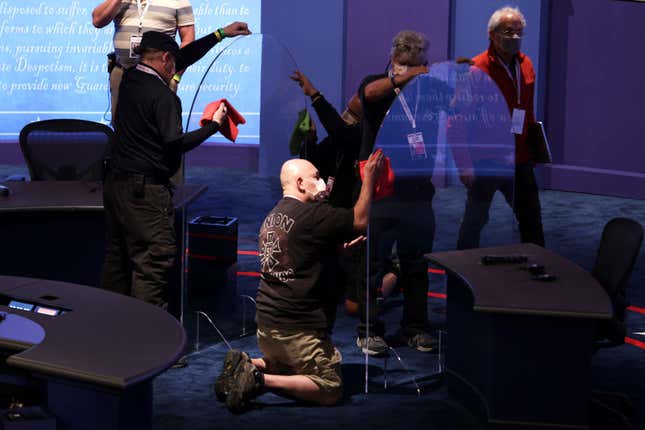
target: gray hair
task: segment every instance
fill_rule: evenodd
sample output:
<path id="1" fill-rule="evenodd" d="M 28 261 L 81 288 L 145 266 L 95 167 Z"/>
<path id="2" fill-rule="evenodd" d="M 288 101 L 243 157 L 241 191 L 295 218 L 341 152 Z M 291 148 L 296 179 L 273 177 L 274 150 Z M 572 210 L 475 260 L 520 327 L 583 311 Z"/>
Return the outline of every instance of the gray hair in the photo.
<path id="1" fill-rule="evenodd" d="M 413 31 L 405 30 L 400 32 L 392 39 L 392 46 L 390 54 L 392 59 L 399 58 L 404 63 L 408 65 L 422 65 L 427 63 L 427 52 L 429 45 L 427 38 L 424 34 Z"/>
<path id="2" fill-rule="evenodd" d="M 511 14 L 517 16 L 520 20 L 523 28 L 525 28 L 527 24 L 524 16 L 518 7 L 505 6 L 495 11 L 491 16 L 488 23 L 488 31 L 489 33 L 495 30 L 499 26 L 502 19 L 505 15 Z"/>

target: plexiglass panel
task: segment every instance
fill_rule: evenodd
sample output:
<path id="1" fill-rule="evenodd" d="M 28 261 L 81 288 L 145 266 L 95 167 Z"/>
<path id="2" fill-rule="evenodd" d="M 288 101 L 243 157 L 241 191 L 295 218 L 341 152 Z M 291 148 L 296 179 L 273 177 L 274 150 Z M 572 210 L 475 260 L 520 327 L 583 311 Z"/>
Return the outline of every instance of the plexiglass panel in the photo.
<path id="1" fill-rule="evenodd" d="M 288 78 L 298 67 L 288 49 L 278 40 L 267 34 L 254 34 L 232 40 L 218 53 L 201 78 L 187 121 L 187 130 L 196 130 L 208 103 L 224 98 L 245 118 L 246 123 L 238 125 L 239 134 L 235 144 L 218 133 L 203 145 L 213 145 L 211 151 L 231 161 L 231 166 L 217 169 L 231 171 L 231 178 L 240 176 L 240 166 L 236 165 L 237 157 L 249 157 L 249 145 L 258 145 L 259 157 L 257 161 L 259 173 L 277 179 L 281 164 L 290 157 L 289 141 L 300 111 L 305 108 L 305 98 L 301 89 Z M 237 276 L 238 271 L 249 273 L 257 270 L 257 263 L 235 262 L 229 259 L 231 240 L 235 254 L 237 250 L 237 224 L 233 235 L 231 226 L 207 226 L 196 234 L 194 226 L 188 225 L 187 264 L 183 298 L 183 323 L 188 335 L 189 346 L 195 348 L 199 336 L 199 348 L 222 340 L 222 336 L 230 339 L 254 333 L 255 300 L 258 278 L 251 276 Z M 222 219 L 226 225 L 231 218 L 240 218 L 246 214 L 239 213 L 242 208 L 226 206 L 209 208 L 208 216 Z M 260 84 L 252 88 L 236 88 L 232 75 L 240 73 L 254 75 Z M 256 236 L 252 239 L 246 237 L 243 248 L 247 253 L 257 249 Z M 236 187 L 233 182 L 213 186 Z M 240 152 L 236 152 L 236 145 L 243 145 Z M 221 334 L 212 326 L 217 326 Z"/>
<path id="2" fill-rule="evenodd" d="M 395 177 L 392 194 L 374 202 L 371 214 L 368 247 L 366 302 L 366 320 L 373 322 L 367 326 L 375 331 L 367 336 L 384 334 L 388 345 L 394 347 L 404 362 L 414 363 L 419 358 L 414 354 L 427 354 L 427 360 L 438 360 L 437 330 L 442 323 L 441 305 L 429 303 L 429 296 L 441 298 L 444 293 L 444 276 L 439 268 L 429 268 L 423 254 L 435 251 L 511 243 L 513 236 L 513 186 L 515 151 L 508 106 L 496 85 L 483 71 L 468 65 L 447 62 L 433 65 L 427 74 L 420 75 L 405 86 L 394 100 L 383 121 L 375 143 L 375 149 L 380 148 L 388 158 Z M 385 298 L 380 302 L 399 300 L 402 306 L 376 306 L 384 280 L 392 271 L 393 261 L 398 263 L 396 290 L 401 293 L 398 299 Z M 413 376 L 421 379 L 429 375 L 418 374 Z M 430 353 L 417 351 L 432 349 Z"/>

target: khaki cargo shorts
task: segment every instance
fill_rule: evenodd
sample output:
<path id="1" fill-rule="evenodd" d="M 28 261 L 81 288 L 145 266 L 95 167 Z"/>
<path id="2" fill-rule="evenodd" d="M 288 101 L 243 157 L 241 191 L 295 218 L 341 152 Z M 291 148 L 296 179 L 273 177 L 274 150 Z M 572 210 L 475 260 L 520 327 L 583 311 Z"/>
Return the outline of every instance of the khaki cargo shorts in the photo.
<path id="1" fill-rule="evenodd" d="M 335 395 L 342 395 L 342 384 L 341 367 L 342 355 L 332 344 L 329 335 L 323 331 L 287 331 L 275 329 L 266 329 L 258 328 L 257 333 L 259 347 L 263 354 L 266 365 L 266 373 L 289 375 L 299 374 L 308 377 L 325 392 Z"/>

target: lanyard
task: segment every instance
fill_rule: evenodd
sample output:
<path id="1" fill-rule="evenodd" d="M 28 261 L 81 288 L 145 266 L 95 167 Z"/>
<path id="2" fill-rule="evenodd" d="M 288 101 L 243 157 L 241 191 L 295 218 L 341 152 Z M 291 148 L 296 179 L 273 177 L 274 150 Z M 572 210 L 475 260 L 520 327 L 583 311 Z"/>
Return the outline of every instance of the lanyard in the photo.
<path id="1" fill-rule="evenodd" d="M 516 89 L 517 97 L 517 102 L 518 106 L 521 105 L 521 80 L 520 69 L 517 58 L 514 64 L 515 70 L 516 80 L 514 80 L 511 72 L 508 66 L 498 57 L 499 62 L 501 63 L 508 75 L 512 82 L 513 82 Z"/>
<path id="2" fill-rule="evenodd" d="M 398 98 L 400 102 L 407 117 L 411 124 L 413 129 L 416 129 L 416 118 L 420 96 L 420 86 L 418 78 L 416 82 L 417 86 L 417 95 L 415 105 L 415 110 L 413 115 L 411 111 L 403 92 L 398 93 Z"/>
<path id="3" fill-rule="evenodd" d="M 143 25 L 143 19 L 147 12 L 149 8 L 151 0 L 137 0 L 137 6 L 139 18 L 139 35 L 143 34 L 142 33 Z M 142 6 L 142 1 L 145 1 L 145 6 Z"/>
<path id="4" fill-rule="evenodd" d="M 140 63 L 136 65 L 136 69 L 143 72 L 157 77 L 158 78 L 167 85 L 167 84 L 163 79 L 158 73 L 157 71 L 150 67 L 146 65 Z"/>

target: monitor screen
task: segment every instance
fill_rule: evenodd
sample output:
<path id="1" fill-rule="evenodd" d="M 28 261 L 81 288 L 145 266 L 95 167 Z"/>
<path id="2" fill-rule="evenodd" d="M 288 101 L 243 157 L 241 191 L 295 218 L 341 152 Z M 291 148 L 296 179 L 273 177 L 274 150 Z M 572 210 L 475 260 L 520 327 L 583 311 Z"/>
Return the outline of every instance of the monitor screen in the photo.
<path id="1" fill-rule="evenodd" d="M 51 316 L 55 316 L 59 315 L 60 311 L 57 309 L 41 306 L 36 306 L 35 310 L 34 311 L 39 314 Z"/>
<path id="2" fill-rule="evenodd" d="M 34 306 L 33 304 L 28 303 L 15 300 L 11 300 L 13 301 L 10 301 L 8 306 L 13 309 L 15 309 L 29 312 L 33 310 Z"/>
<path id="3" fill-rule="evenodd" d="M 0 1 L 0 97 L 2 101 L 0 109 L 0 143 L 17 141 L 21 128 L 31 122 L 55 118 L 76 118 L 110 124 L 109 76 L 107 72 L 107 54 L 113 50 L 114 23 L 98 29 L 93 26 L 91 16 L 93 8 L 101 2 L 62 2 L 58 0 L 22 0 L 18 1 Z M 254 47 L 247 43 L 242 50 L 229 49 L 221 55 L 211 72 L 221 77 L 219 86 L 201 88 L 200 93 L 213 100 L 226 98 L 249 119 L 240 134 L 237 143 L 257 144 L 259 132 L 261 43 L 256 37 Z M 253 33 L 261 33 L 261 0 L 248 0 L 244 2 L 214 2 L 210 0 L 192 0 L 196 38 L 200 38 L 234 21 L 246 21 Z M 185 128 L 188 113 L 202 77 L 217 54 L 234 40 L 226 39 L 208 52 L 205 57 L 186 71 L 179 86 L 178 95 L 182 100 Z M 226 142 L 222 136 L 214 135 L 214 142 Z"/>

